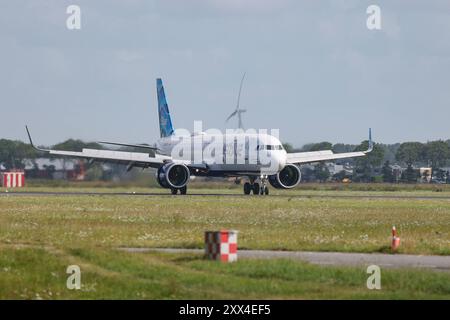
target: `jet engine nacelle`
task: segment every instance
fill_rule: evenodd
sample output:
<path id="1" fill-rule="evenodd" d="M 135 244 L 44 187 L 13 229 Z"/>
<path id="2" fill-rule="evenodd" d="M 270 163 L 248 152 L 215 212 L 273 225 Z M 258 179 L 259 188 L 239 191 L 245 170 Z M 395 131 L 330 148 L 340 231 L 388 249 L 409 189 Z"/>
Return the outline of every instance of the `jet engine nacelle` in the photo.
<path id="1" fill-rule="evenodd" d="M 301 180 L 301 172 L 299 167 L 293 164 L 287 164 L 281 171 L 274 175 L 269 175 L 269 182 L 274 188 L 281 189 L 289 189 L 293 188 L 298 185 Z"/>
<path id="2" fill-rule="evenodd" d="M 173 188 L 178 189 L 186 186 L 189 180 L 190 176 L 190 172 L 187 166 L 183 164 L 169 163 L 158 169 L 156 178 L 161 187 L 166 188 Z"/>

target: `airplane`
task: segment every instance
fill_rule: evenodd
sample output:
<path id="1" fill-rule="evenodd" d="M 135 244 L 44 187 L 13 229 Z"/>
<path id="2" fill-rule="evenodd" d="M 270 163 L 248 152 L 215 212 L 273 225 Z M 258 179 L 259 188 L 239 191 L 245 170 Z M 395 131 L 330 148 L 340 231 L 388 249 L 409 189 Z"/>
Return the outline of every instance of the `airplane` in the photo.
<path id="1" fill-rule="evenodd" d="M 187 195 L 187 186 L 192 176 L 229 177 L 236 177 L 249 178 L 243 186 L 244 195 L 269 195 L 268 183 L 276 189 L 291 189 L 297 186 L 301 180 L 300 164 L 313 163 L 332 160 L 365 156 L 373 150 L 373 144 L 370 129 L 369 130 L 368 150 L 342 153 L 335 153 L 331 150 L 304 152 L 287 153 L 279 139 L 273 135 L 265 133 L 236 131 L 232 133 L 208 133 L 204 132 L 194 133 L 190 136 L 179 134 L 174 130 L 162 81 L 159 77 L 156 81 L 160 137 L 155 147 L 144 144 L 131 144 L 103 141 L 99 143 L 118 146 L 146 149 L 148 152 L 130 152 L 113 150 L 85 149 L 81 151 L 64 151 L 38 148 L 34 144 L 27 125 L 26 129 L 31 146 L 41 152 L 56 156 L 82 158 L 92 162 L 102 162 L 117 163 L 126 165 L 128 171 L 135 167 L 156 169 L 156 180 L 162 188 L 169 189 L 173 195 L 180 194 Z M 201 157 L 212 143 L 211 141 L 216 141 L 222 154 L 215 152 L 203 157 L 198 160 L 185 150 L 190 151 L 193 144 L 199 144 L 201 148 Z"/>

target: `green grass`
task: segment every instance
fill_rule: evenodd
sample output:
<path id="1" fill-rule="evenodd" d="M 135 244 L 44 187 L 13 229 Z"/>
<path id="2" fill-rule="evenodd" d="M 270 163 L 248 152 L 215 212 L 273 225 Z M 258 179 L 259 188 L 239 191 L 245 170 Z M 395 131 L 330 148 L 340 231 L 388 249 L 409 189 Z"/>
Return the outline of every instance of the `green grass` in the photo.
<path id="1" fill-rule="evenodd" d="M 295 196 L 300 195 L 304 196 L 313 195 L 319 195 L 332 196 L 337 194 L 342 196 L 369 195 L 407 196 L 446 197 L 450 198 L 450 185 L 422 184 L 398 184 L 376 183 L 302 183 L 293 190 L 278 190 L 271 188 L 270 190 L 273 195 Z M 74 181 L 56 180 L 28 180 L 26 188 L 6 189 L 0 187 L 0 194 L 8 191 L 21 192 L 39 191 L 50 192 L 54 191 L 63 192 L 92 192 L 115 193 L 122 192 L 135 193 L 155 193 L 168 194 L 169 192 L 159 187 L 156 183 L 153 177 L 147 175 L 146 179 L 114 182 L 110 181 L 82 181 L 78 182 Z M 195 180 L 190 182 L 189 187 L 189 193 L 209 193 L 242 194 L 242 185 L 237 185 L 231 181 L 221 180 L 213 181 Z"/>
<path id="2" fill-rule="evenodd" d="M 44 245 L 81 246 L 94 244 L 105 247 L 118 247 L 122 246 L 202 248 L 204 230 L 230 228 L 239 230 L 239 248 L 259 249 L 333 251 L 356 252 L 389 252 L 390 232 L 393 225 L 397 227 L 401 240 L 400 253 L 450 255 L 450 200 L 440 199 L 417 200 L 413 199 L 370 199 L 274 197 L 162 196 L 68 196 L 61 197 L 46 196 L 0 197 L 0 243 Z"/>
<path id="3" fill-rule="evenodd" d="M 24 248 L 2 248 L 0 276 L 0 299 L 205 299 L 370 299 L 450 299 L 450 278 L 447 272 L 438 272 L 411 270 L 381 270 L 381 290 L 369 290 L 366 286 L 367 276 L 365 268 L 322 267 L 288 260 L 242 260 L 232 264 L 204 261 L 200 255 L 176 255 L 149 253 L 134 254 L 98 248 L 78 248 L 65 250 Z M 66 272 L 67 265 L 78 264 L 81 269 L 81 290 L 67 290 L 66 285 L 67 276 Z"/>
<path id="4" fill-rule="evenodd" d="M 144 192 L 148 192 L 149 190 L 163 192 L 154 178 L 154 173 L 150 172 L 139 173 L 139 176 L 135 179 L 123 181 L 78 181 L 56 180 L 27 179 L 27 188 L 23 189 L 17 189 L 14 191 L 41 189 L 54 190 L 55 188 L 59 190 L 72 190 L 74 191 L 84 189 L 95 190 L 100 188 L 105 192 L 115 192 L 119 190 L 138 190 Z M 293 190 L 282 190 L 281 193 L 295 193 L 303 191 L 320 191 L 379 192 L 395 193 L 402 192 L 406 194 L 419 192 L 425 194 L 442 193 L 440 194 L 450 196 L 450 184 L 428 184 L 424 183 L 410 184 L 401 183 L 397 184 L 387 183 L 329 183 L 301 183 Z M 221 191 L 227 190 L 233 192 L 241 193 L 242 188 L 242 184 L 236 186 L 233 179 L 211 180 L 211 181 L 200 178 L 191 181 L 188 187 L 198 189 L 204 192 L 208 190 Z M 0 188 L 0 193 L 6 189 Z"/>
<path id="5" fill-rule="evenodd" d="M 450 255 L 450 199 L 425 199 L 313 198 L 304 195 L 382 194 L 388 191 L 361 191 L 303 190 L 291 190 L 288 197 L 150 196 L 40 196 L 0 197 L 0 298 L 39 299 L 95 298 L 154 299 L 251 298 L 301 299 L 368 298 L 395 299 L 450 298 L 450 273 L 420 270 L 382 270 L 382 291 L 373 291 L 366 288 L 367 275 L 365 268 L 324 267 L 286 260 L 241 260 L 234 264 L 224 264 L 202 260 L 200 256 L 183 254 L 129 253 L 118 251 L 117 247 L 162 247 L 203 248 L 203 234 L 205 230 L 231 228 L 239 230 L 239 248 L 256 249 L 301 250 L 354 252 L 389 252 L 391 226 L 396 225 L 401 238 L 400 253 Z M 83 289 L 76 291 L 68 290 L 65 285 L 67 277 L 65 270 L 71 264 L 81 265 Z M 192 192 L 236 193 L 240 191 L 235 188 L 225 189 L 197 189 Z M 149 190 L 120 187 L 123 189 L 91 189 L 100 192 L 106 190 L 136 192 Z M 405 192 L 414 195 L 429 191 L 396 191 L 395 195 Z M 164 190 L 151 190 L 166 194 Z"/>

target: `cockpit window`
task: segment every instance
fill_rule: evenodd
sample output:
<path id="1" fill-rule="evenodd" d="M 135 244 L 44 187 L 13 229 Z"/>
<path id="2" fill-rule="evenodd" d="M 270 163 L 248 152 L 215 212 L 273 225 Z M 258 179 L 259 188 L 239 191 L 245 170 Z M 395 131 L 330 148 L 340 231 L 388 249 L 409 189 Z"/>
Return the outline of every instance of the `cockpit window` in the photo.
<path id="1" fill-rule="evenodd" d="M 283 150 L 283 149 L 282 145 L 258 145 L 257 150 Z"/>

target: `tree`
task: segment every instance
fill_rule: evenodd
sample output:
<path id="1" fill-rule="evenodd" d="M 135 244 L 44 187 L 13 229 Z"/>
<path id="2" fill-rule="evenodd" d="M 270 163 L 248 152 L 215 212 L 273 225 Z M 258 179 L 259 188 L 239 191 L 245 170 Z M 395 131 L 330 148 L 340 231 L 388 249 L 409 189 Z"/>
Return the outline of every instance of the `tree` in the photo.
<path id="1" fill-rule="evenodd" d="M 421 160 L 423 156 L 424 146 L 422 143 L 418 142 L 404 142 L 406 143 L 402 143 L 397 151 L 396 156 L 396 160 L 399 161 L 405 162 L 408 166 L 413 164 Z"/>
<path id="2" fill-rule="evenodd" d="M 371 182 L 372 180 L 372 169 L 370 165 L 366 162 L 360 162 L 359 164 L 354 167 L 354 171 L 353 180 L 356 182 Z"/>
<path id="3" fill-rule="evenodd" d="M 400 146 L 400 143 L 396 143 L 394 144 L 382 144 L 381 146 L 383 147 L 384 151 L 384 161 L 388 161 L 391 163 L 395 162 L 396 160 L 396 154 Z"/>
<path id="4" fill-rule="evenodd" d="M 325 142 L 313 143 L 305 144 L 301 149 L 302 152 L 316 151 L 327 150 L 331 150 L 332 148 L 332 144 L 329 142 L 327 142 L 323 141 Z"/>
<path id="5" fill-rule="evenodd" d="M 416 183 L 419 175 L 417 170 L 414 170 L 414 169 L 410 163 L 407 168 L 402 174 L 402 179 L 404 182 L 411 183 Z M 426 180 L 426 175 L 425 178 Z"/>
<path id="6" fill-rule="evenodd" d="M 321 162 L 315 166 L 314 173 L 315 178 L 321 182 L 325 182 L 330 176 L 330 173 L 328 169 L 324 163 L 322 162 Z"/>
<path id="7" fill-rule="evenodd" d="M 31 146 L 20 141 L 16 141 L 4 139 L 0 139 L 0 162 L 8 169 L 23 169 L 25 166 L 25 159 L 33 159 L 37 157 L 37 153 Z"/>
<path id="8" fill-rule="evenodd" d="M 363 157 L 359 157 L 355 159 L 355 171 L 356 175 L 354 176 L 354 180 L 357 181 L 368 182 L 372 181 L 373 169 L 380 166 L 383 160 L 384 156 L 384 150 L 380 144 L 374 144 L 373 149 L 370 153 Z M 356 147 L 354 151 L 364 151 L 368 149 L 368 141 L 366 140 Z"/>
<path id="9" fill-rule="evenodd" d="M 450 149 L 447 143 L 441 140 L 433 141 L 429 142 L 425 145 L 423 154 L 423 158 L 428 161 L 434 172 L 441 167 L 445 166 L 446 162 L 450 157 Z"/>
<path id="10" fill-rule="evenodd" d="M 94 142 L 85 142 L 81 140 L 69 139 L 61 143 L 57 144 L 53 146 L 53 149 L 67 151 L 82 151 L 83 148 L 96 149 L 103 149 L 102 145 L 99 144 Z"/>
<path id="11" fill-rule="evenodd" d="M 390 183 L 394 182 L 394 176 L 392 170 L 392 169 L 390 166 L 390 162 L 388 161 L 386 161 L 383 166 L 382 171 L 383 182 Z"/>
<path id="12" fill-rule="evenodd" d="M 284 143 L 282 144 L 286 152 L 290 153 L 294 151 L 294 146 L 293 148 L 292 144 L 288 143 Z"/>
<path id="13" fill-rule="evenodd" d="M 380 166 L 383 160 L 384 155 L 384 151 L 381 145 L 377 143 L 374 143 L 373 148 L 373 150 L 365 156 L 357 158 L 357 162 L 366 162 L 372 166 L 373 167 Z M 368 149 L 368 141 L 366 140 L 354 149 L 354 151 L 364 151 Z"/>
<path id="14" fill-rule="evenodd" d="M 301 177 L 303 182 L 311 182 L 314 174 L 314 170 L 312 169 L 308 166 L 304 166 L 302 167 L 301 168 L 301 172 L 302 176 Z"/>
<path id="15" fill-rule="evenodd" d="M 337 143 L 333 145 L 332 150 L 334 153 L 338 153 L 351 152 L 357 147 L 356 145 L 339 143 Z"/>

